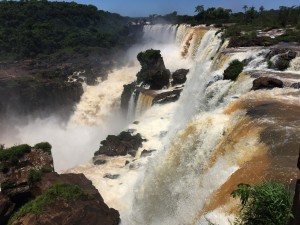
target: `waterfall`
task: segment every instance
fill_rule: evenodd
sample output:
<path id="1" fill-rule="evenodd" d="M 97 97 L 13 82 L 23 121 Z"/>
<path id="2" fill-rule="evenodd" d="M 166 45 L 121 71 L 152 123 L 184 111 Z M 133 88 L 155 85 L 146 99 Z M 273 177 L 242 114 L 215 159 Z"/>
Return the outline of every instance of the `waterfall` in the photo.
<path id="1" fill-rule="evenodd" d="M 177 25 L 163 25 L 157 24 L 159 25 L 145 25 L 143 29 L 144 34 L 143 39 L 148 42 L 168 43 L 173 42 L 175 39 L 176 35 Z"/>
<path id="2" fill-rule="evenodd" d="M 271 49 L 260 47 L 228 48 L 228 41 L 222 42 L 219 30 L 185 25 L 175 26 L 169 25 L 155 26 L 144 26 L 144 40 L 155 40 L 146 47 L 160 49 L 167 68 L 173 71 L 179 68 L 190 68 L 185 85 L 178 101 L 162 105 L 152 105 L 154 93 L 148 90 L 140 92 L 135 107 L 136 95 L 132 94 L 129 104 L 129 114 L 138 116 L 138 122 L 129 125 L 128 129 L 135 133 L 140 133 L 145 140 L 135 159 L 129 156 L 105 157 L 107 164 L 95 166 L 91 164 L 79 166 L 70 171 L 85 174 L 100 192 L 106 203 L 120 211 L 122 225 L 136 225 L 140 224 L 153 225 L 202 225 L 217 224 L 228 225 L 233 224 L 235 215 L 238 210 L 237 202 L 229 196 L 239 183 L 256 183 L 263 179 L 275 180 L 292 186 L 298 172 L 295 168 L 299 145 L 300 122 L 299 117 L 300 109 L 299 90 L 290 88 L 250 91 L 255 77 L 268 75 L 282 80 L 285 84 L 299 79 L 299 71 L 295 70 L 299 58 L 293 59 L 288 73 L 267 70 L 266 55 Z M 247 64 L 236 81 L 222 80 L 223 73 L 231 61 L 237 59 Z M 118 179 L 108 181 L 103 177 L 106 172 L 120 175 Z M 139 157 L 143 149 L 154 150 L 150 157 Z M 130 163 L 125 165 L 126 159 Z"/>
<path id="3" fill-rule="evenodd" d="M 153 97 L 150 93 L 146 93 L 140 92 L 139 94 L 137 103 L 136 107 L 135 116 L 136 118 L 140 116 L 144 112 L 152 106 Z"/>

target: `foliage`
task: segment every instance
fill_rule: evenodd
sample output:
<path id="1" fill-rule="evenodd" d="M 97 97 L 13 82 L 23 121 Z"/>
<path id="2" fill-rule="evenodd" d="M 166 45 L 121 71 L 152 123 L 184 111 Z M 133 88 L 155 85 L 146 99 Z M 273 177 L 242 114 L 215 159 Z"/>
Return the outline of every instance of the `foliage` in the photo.
<path id="1" fill-rule="evenodd" d="M 8 223 L 9 225 L 13 224 L 14 221 L 30 213 L 37 215 L 39 215 L 42 213 L 43 209 L 52 204 L 59 198 L 62 198 L 67 201 L 73 201 L 84 195 L 84 193 L 79 187 L 75 185 L 65 184 L 57 184 L 48 189 L 48 190 L 41 195 L 39 196 L 35 199 L 29 202 L 20 208 L 11 218 Z"/>
<path id="2" fill-rule="evenodd" d="M 236 79 L 238 76 L 242 71 L 244 66 L 243 63 L 238 60 L 233 60 L 225 70 L 224 73 L 224 79 L 236 80 Z"/>
<path id="3" fill-rule="evenodd" d="M 47 142 L 39 142 L 41 143 L 37 143 L 34 147 L 34 148 L 43 150 L 45 152 L 51 154 L 51 150 L 52 148 L 51 144 L 50 144 Z"/>
<path id="4" fill-rule="evenodd" d="M 0 144 L 0 151 L 5 149 L 5 145 L 4 144 Z"/>
<path id="5" fill-rule="evenodd" d="M 289 61 L 287 60 L 277 60 L 275 64 L 275 68 L 277 68 L 277 69 L 282 71 L 287 69 L 289 66 Z"/>
<path id="6" fill-rule="evenodd" d="M 29 172 L 27 180 L 28 180 L 28 184 L 31 185 L 35 184 L 36 182 L 40 181 L 42 175 L 42 171 L 41 170 L 31 169 Z"/>
<path id="7" fill-rule="evenodd" d="M 34 57 L 38 55 L 49 55 L 61 50 L 68 49 L 74 52 L 89 48 L 90 47 L 113 48 L 118 44 L 122 45 L 126 44 L 127 38 L 120 39 L 120 34 L 126 33 L 126 27 L 128 22 L 128 18 L 121 17 L 120 15 L 98 10 L 95 6 L 78 4 L 74 2 L 69 3 L 67 2 L 29 1 L 0 1 L 0 56 L 12 55 L 18 58 Z"/>
<path id="8" fill-rule="evenodd" d="M 240 216 L 236 219 L 235 224 L 238 225 L 277 225 L 281 224 L 286 225 L 293 216 L 291 210 L 292 203 L 292 199 L 291 195 L 289 191 L 284 185 L 277 183 L 267 182 L 257 185 L 239 184 L 237 189 L 230 194 L 235 198 L 239 197 L 242 205 Z"/>
<path id="9" fill-rule="evenodd" d="M 21 144 L 23 145 L 14 146 L 0 151 L 0 161 L 8 161 L 14 163 L 16 163 L 20 157 L 22 157 L 25 153 L 29 153 L 31 151 L 31 147 L 30 146 L 26 144 Z"/>

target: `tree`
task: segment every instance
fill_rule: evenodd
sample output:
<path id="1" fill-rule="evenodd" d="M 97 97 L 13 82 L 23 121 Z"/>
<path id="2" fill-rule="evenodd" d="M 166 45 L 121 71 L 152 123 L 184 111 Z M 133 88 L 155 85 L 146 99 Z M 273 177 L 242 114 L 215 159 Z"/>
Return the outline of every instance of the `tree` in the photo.
<path id="1" fill-rule="evenodd" d="M 248 6 L 246 5 L 244 5 L 243 8 L 245 12 L 245 14 L 248 8 Z"/>
<path id="2" fill-rule="evenodd" d="M 199 5 L 195 7 L 195 12 L 199 13 L 197 14 L 202 14 L 204 11 L 204 6 L 203 5 Z"/>
<path id="3" fill-rule="evenodd" d="M 264 10 L 264 6 L 260 6 L 259 9 L 260 12 L 262 13 Z"/>

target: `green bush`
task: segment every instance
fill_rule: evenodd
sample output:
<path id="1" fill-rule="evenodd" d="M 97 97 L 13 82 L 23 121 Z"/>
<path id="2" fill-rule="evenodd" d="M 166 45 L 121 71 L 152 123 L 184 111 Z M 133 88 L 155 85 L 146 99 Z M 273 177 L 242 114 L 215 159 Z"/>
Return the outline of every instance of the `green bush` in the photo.
<path id="1" fill-rule="evenodd" d="M 11 218 L 8 223 L 8 225 L 10 225 L 16 220 L 30 213 L 37 215 L 41 215 L 42 212 L 44 208 L 54 203 L 58 198 L 62 198 L 66 200 L 67 201 L 71 201 L 75 200 L 84 195 L 85 195 L 83 191 L 77 185 L 63 184 L 57 184 L 48 189 L 47 191 L 33 200 L 27 203 L 18 210 Z"/>
<path id="2" fill-rule="evenodd" d="M 292 197 L 290 192 L 284 185 L 276 183 L 269 182 L 265 182 L 259 185 L 239 184 L 237 189 L 232 192 L 231 194 L 234 198 L 239 197 L 242 205 L 241 211 L 239 217 L 235 220 L 235 225 L 286 225 L 293 216 L 291 211 L 292 203 Z"/>
<path id="3" fill-rule="evenodd" d="M 229 79 L 234 81 L 243 70 L 244 66 L 243 63 L 238 60 L 234 60 L 234 62 L 233 60 L 225 70 L 223 75 L 224 77 L 224 79 Z"/>
<path id="4" fill-rule="evenodd" d="M 275 64 L 275 68 L 277 68 L 277 69 L 282 71 L 287 69 L 289 66 L 289 61 L 285 60 L 277 60 Z"/>
<path id="5" fill-rule="evenodd" d="M 39 142 L 41 143 L 37 143 L 34 147 L 34 148 L 43 150 L 44 152 L 51 153 L 52 145 L 47 142 Z"/>
<path id="6" fill-rule="evenodd" d="M 31 151 L 31 147 L 30 146 L 26 144 L 21 144 L 23 145 L 14 146 L 10 148 L 5 149 L 0 151 L 0 161 L 8 161 L 13 163 L 17 163 L 19 158 L 23 156 L 25 153 L 29 153 Z"/>
<path id="7" fill-rule="evenodd" d="M 42 171 L 40 170 L 31 169 L 29 172 L 27 180 L 28 180 L 28 184 L 31 185 L 35 184 L 36 182 L 40 181 L 42 175 Z"/>

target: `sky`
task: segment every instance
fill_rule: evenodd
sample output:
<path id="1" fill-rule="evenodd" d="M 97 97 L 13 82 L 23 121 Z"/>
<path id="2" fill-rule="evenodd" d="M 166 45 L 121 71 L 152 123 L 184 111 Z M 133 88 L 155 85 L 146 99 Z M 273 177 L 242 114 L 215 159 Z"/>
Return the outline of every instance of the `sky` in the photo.
<path id="1" fill-rule="evenodd" d="M 181 15 L 194 15 L 195 6 L 200 5 L 204 5 L 205 8 L 212 7 L 217 7 L 230 8 L 235 12 L 239 11 L 243 11 L 242 7 L 245 5 L 249 6 L 253 6 L 257 9 L 262 5 L 267 9 L 276 9 L 280 6 L 294 6 L 292 5 L 300 6 L 300 0 L 73 0 L 78 3 L 85 4 L 91 4 L 97 6 L 99 9 L 120 14 L 124 16 L 136 17 L 141 16 L 148 16 L 152 14 L 156 14 L 163 15 L 176 11 Z M 70 2 L 71 0 L 64 0 Z"/>

